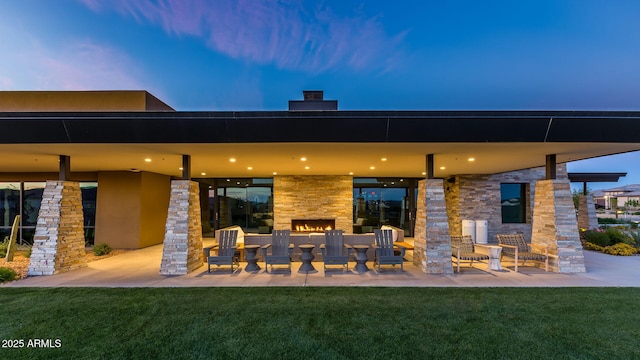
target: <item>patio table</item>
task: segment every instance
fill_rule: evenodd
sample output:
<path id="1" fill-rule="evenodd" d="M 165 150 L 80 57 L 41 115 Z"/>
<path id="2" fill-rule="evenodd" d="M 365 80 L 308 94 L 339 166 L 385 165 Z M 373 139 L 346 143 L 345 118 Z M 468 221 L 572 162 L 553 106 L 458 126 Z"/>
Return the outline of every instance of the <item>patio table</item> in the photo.
<path id="1" fill-rule="evenodd" d="M 366 262 L 368 261 L 367 252 L 369 248 L 369 245 L 353 245 L 352 247 L 355 249 L 356 253 L 354 256 L 356 263 L 355 270 L 360 273 L 369 271 L 368 266 L 367 268 Z"/>
<path id="2" fill-rule="evenodd" d="M 257 251 L 260 247 L 260 245 L 246 245 L 244 246 L 245 254 L 245 261 L 247 262 L 247 266 L 245 267 L 245 271 L 250 272 L 260 270 L 260 266 L 257 263 L 258 260 L 257 255 Z"/>
<path id="3" fill-rule="evenodd" d="M 317 271 L 314 267 L 311 262 L 315 258 L 313 254 L 312 255 L 312 251 L 316 245 L 310 244 L 303 244 L 298 246 L 301 249 L 302 253 L 300 256 L 300 260 L 303 262 L 298 272 L 315 272 Z"/>

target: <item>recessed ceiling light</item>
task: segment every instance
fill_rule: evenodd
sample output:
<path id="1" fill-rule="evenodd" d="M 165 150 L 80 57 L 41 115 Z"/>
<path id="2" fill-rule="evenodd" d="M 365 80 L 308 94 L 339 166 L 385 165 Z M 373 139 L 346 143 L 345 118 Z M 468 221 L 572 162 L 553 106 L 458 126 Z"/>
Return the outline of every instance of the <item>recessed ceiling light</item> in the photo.
<path id="1" fill-rule="evenodd" d="M 388 158 L 384 157 L 380 159 L 382 160 L 380 161 L 384 161 L 383 162 L 388 160 L 386 159 Z"/>
<path id="2" fill-rule="evenodd" d="M 425 172 L 420 173 L 423 175 L 424 175 L 428 174 Z"/>
<path id="3" fill-rule="evenodd" d="M 180 172 L 181 171 L 185 169 L 183 167 L 179 167 Z"/>
<path id="4" fill-rule="evenodd" d="M 229 161 L 233 163 L 237 162 L 236 161 L 236 159 L 234 158 L 230 158 Z"/>
<path id="5" fill-rule="evenodd" d="M 303 161 L 307 161 L 307 158 L 305 157 L 301 157 L 300 160 Z"/>
<path id="6" fill-rule="evenodd" d="M 277 175 L 277 172 L 273 172 L 273 175 Z"/>
<path id="7" fill-rule="evenodd" d="M 475 158 L 471 157 L 467 159 L 469 160 L 467 161 L 471 162 L 475 161 Z"/>
<path id="8" fill-rule="evenodd" d="M 253 170 L 254 169 L 250 166 L 246 168 L 249 170 Z"/>
<path id="9" fill-rule="evenodd" d="M 442 167 L 441 165 L 440 170 L 445 170 L 446 169 L 443 165 Z"/>
<path id="10" fill-rule="evenodd" d="M 370 166 L 370 170 L 375 170 L 375 166 Z"/>
<path id="11" fill-rule="evenodd" d="M 311 168 L 309 166 L 305 166 L 305 170 L 309 170 Z"/>
<path id="12" fill-rule="evenodd" d="M 150 158 L 145 158 L 144 161 L 146 162 L 150 162 L 153 160 Z"/>
<path id="13" fill-rule="evenodd" d="M 349 175 L 353 175 L 354 173 L 353 172 L 349 172 Z"/>
<path id="14" fill-rule="evenodd" d="M 204 172 L 202 172 L 201 175 L 204 176 L 207 174 Z"/>

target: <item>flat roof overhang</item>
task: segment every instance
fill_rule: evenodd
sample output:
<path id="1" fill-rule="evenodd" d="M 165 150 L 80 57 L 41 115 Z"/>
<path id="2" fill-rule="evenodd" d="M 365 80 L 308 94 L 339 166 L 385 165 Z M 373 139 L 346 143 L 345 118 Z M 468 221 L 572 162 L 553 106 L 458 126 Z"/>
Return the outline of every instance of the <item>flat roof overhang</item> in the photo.
<path id="1" fill-rule="evenodd" d="M 625 172 L 615 172 L 583 173 L 578 173 L 572 172 L 568 173 L 568 177 L 571 182 L 582 182 L 586 183 L 591 182 L 618 182 L 620 177 L 626 176 L 628 174 Z"/>
<path id="2" fill-rule="evenodd" d="M 640 112 L 508 111 L 352 111 L 310 112 L 282 111 L 278 112 L 144 112 L 100 113 L 0 113 L 0 147 L 2 172 L 49 172 L 58 170 L 58 155 L 70 155 L 72 172 L 137 169 L 178 176 L 183 154 L 191 155 L 192 177 L 271 177 L 275 171 L 281 175 L 345 175 L 381 177 L 395 176 L 420 177 L 425 169 L 425 154 L 435 154 L 435 177 L 444 177 L 455 174 L 487 174 L 541 166 L 545 165 L 545 154 L 556 154 L 558 163 L 639 150 L 636 134 L 640 133 Z M 307 156 L 306 163 L 299 159 Z"/>

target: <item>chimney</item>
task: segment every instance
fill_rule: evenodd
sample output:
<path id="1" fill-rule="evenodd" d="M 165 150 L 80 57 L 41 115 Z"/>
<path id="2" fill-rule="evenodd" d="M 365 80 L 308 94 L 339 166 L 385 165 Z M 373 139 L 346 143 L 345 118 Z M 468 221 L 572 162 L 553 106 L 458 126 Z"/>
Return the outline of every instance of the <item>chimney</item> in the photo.
<path id="1" fill-rule="evenodd" d="M 289 100 L 289 111 L 337 111 L 337 100 L 324 100 L 323 91 L 321 90 L 303 90 L 303 100 Z"/>

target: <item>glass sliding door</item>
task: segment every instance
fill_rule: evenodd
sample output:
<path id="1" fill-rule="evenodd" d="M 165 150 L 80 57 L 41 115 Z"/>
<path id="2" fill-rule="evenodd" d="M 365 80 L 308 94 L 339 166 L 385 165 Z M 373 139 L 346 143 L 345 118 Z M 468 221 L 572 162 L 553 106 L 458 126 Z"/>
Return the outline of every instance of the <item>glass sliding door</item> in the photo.
<path id="1" fill-rule="evenodd" d="M 43 194 L 46 182 L 24 182 L 23 185 L 22 210 L 22 239 L 29 244 L 33 244 L 33 239 L 34 235 Z"/>
<path id="2" fill-rule="evenodd" d="M 415 201 L 410 201 L 409 194 L 415 191 L 411 191 L 415 186 L 411 185 L 416 181 L 412 179 L 378 178 L 354 178 L 353 198 L 354 233 L 367 233 L 386 225 L 397 227 L 404 230 L 407 236 L 413 236 L 413 228 L 411 218 Z"/>
<path id="3" fill-rule="evenodd" d="M 242 227 L 244 232 L 259 233 L 270 233 L 273 227 L 273 200 L 272 179 L 228 179 L 225 181 L 218 180 L 217 197 L 217 217 L 218 221 L 217 228 L 223 228 L 234 225 Z M 212 190 L 209 194 L 213 194 Z"/>
<path id="4" fill-rule="evenodd" d="M 4 237 L 10 235 L 11 229 L 15 216 L 20 213 L 20 182 L 0 182 L 0 241 L 4 240 Z"/>

